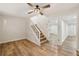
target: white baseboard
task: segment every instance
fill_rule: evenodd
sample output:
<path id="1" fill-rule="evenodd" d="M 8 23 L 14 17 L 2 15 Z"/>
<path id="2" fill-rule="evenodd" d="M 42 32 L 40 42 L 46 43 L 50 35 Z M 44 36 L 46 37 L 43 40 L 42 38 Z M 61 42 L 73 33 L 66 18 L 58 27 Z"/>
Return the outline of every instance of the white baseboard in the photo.
<path id="1" fill-rule="evenodd" d="M 5 41 L 0 42 L 0 44 L 6 43 L 19 40 L 25 39 L 27 38 L 21 38 L 23 39 L 19 38 L 17 39 L 16 39 Z"/>

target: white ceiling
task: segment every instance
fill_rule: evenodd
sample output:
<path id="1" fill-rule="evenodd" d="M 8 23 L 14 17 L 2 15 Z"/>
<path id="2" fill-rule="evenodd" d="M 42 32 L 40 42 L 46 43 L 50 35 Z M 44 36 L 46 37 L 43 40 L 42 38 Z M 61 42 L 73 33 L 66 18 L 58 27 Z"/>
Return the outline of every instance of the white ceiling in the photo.
<path id="1" fill-rule="evenodd" d="M 67 12 L 70 11 L 75 10 L 73 9 L 79 8 L 79 4 L 71 3 L 57 3 L 55 4 L 51 4 L 51 9 L 50 7 L 47 11 L 46 9 L 47 12 L 45 13 L 48 14 L 52 15 L 60 13 L 59 14 L 59 15 L 63 13 L 64 11 L 64 14 L 67 10 Z"/>
<path id="2" fill-rule="evenodd" d="M 28 16 L 24 13 L 26 12 L 32 9 L 32 8 L 27 5 L 28 4 L 22 3 L 0 3 L 0 15 L 3 14 L 9 14 L 19 16 L 25 17 L 26 16 Z M 68 3 L 63 4 L 65 3 L 61 4 L 63 3 L 53 3 L 55 4 L 52 3 L 50 8 L 46 9 L 44 12 L 44 13 L 49 15 L 53 15 L 53 13 L 55 13 L 67 10 L 73 8 L 73 9 L 79 5 L 76 3 L 73 4 L 73 3 L 68 4 Z M 38 4 L 41 6 L 46 5 L 44 2 L 44 4 L 42 3 L 39 4 L 38 2 Z M 34 3 L 33 5 L 35 5 Z"/>

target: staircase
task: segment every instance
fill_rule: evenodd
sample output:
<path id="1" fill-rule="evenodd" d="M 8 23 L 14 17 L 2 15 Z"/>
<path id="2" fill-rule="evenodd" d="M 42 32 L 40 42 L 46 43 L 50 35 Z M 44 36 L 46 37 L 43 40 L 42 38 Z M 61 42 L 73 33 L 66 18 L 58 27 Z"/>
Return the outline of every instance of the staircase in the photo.
<path id="1" fill-rule="evenodd" d="M 38 27 L 36 23 L 35 25 L 38 29 L 40 32 L 40 41 L 41 45 L 48 42 L 47 38 L 45 36 L 39 28 Z"/>
<path id="2" fill-rule="evenodd" d="M 43 44 L 47 42 L 48 42 L 48 41 L 45 36 L 41 31 L 40 33 L 40 43 Z"/>

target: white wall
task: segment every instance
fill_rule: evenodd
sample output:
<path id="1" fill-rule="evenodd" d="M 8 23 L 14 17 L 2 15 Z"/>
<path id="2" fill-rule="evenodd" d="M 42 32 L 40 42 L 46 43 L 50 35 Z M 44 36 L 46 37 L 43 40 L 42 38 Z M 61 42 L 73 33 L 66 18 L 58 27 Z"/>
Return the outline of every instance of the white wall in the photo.
<path id="1" fill-rule="evenodd" d="M 79 15 L 78 13 L 77 22 L 77 28 L 76 26 L 77 34 L 77 50 L 79 50 Z"/>
<path id="2" fill-rule="evenodd" d="M 52 33 L 58 35 L 58 25 L 52 25 L 51 27 L 50 25 L 49 32 L 50 33 Z"/>
<path id="3" fill-rule="evenodd" d="M 25 26 L 28 26 L 26 25 L 27 21 L 26 19 L 17 17 L 9 16 L 4 16 L 6 17 L 2 17 L 3 23 L 2 22 L 3 30 L 2 32 L 3 36 L 2 34 L 3 39 L 1 39 L 0 43 L 12 41 L 20 39 L 25 39 L 27 36 L 27 34 Z M 1 25 L 0 27 L 1 29 Z"/>
<path id="4" fill-rule="evenodd" d="M 49 34 L 52 33 L 56 35 L 58 35 L 58 23 L 57 16 L 52 16 L 54 17 L 49 17 L 48 24 L 48 30 Z"/>
<path id="5" fill-rule="evenodd" d="M 62 42 L 67 38 L 68 34 L 68 26 L 62 19 L 62 26 L 61 24 L 62 28 Z"/>
<path id="6" fill-rule="evenodd" d="M 62 16 L 60 17 L 58 17 L 58 42 L 60 43 L 57 43 L 61 45 L 66 38 L 67 38 L 68 34 L 68 27 L 67 23 L 63 21 Z"/>
<path id="7" fill-rule="evenodd" d="M 62 23 L 61 17 L 58 17 L 58 45 L 61 45 L 62 43 L 62 25 L 61 27 Z"/>
<path id="8" fill-rule="evenodd" d="M 76 24 L 69 24 L 68 27 L 68 32 L 69 36 L 76 36 Z"/>

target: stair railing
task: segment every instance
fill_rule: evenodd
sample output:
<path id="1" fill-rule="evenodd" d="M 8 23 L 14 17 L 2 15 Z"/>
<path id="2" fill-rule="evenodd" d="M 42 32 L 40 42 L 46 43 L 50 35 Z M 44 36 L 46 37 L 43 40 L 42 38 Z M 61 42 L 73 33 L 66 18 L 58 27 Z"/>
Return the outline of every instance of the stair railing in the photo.
<path id="1" fill-rule="evenodd" d="M 33 30 L 36 35 L 37 38 L 40 39 L 40 30 L 34 25 L 36 24 L 32 24 L 31 26 Z"/>
<path id="2" fill-rule="evenodd" d="M 34 25 L 37 31 L 36 34 L 40 40 L 40 30 Z"/>

